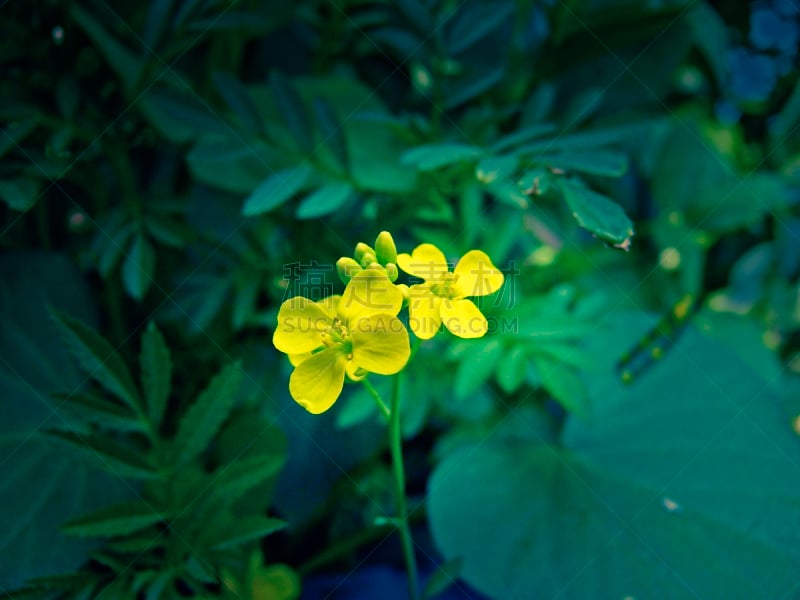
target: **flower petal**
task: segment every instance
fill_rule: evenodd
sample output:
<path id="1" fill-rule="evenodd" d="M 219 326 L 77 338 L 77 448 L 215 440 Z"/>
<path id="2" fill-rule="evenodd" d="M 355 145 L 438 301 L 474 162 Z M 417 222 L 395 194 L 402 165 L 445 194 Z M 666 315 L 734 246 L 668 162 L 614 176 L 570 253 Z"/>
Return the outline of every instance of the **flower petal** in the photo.
<path id="1" fill-rule="evenodd" d="M 460 297 L 489 295 L 500 289 L 504 281 L 504 275 L 492 263 L 489 257 L 483 252 L 479 250 L 471 250 L 462 257 L 454 269 L 456 280 L 455 285 Z"/>
<path id="2" fill-rule="evenodd" d="M 280 307 L 277 319 L 278 323 L 273 336 L 273 344 L 280 351 L 289 354 L 302 354 L 313 350 L 323 345 L 322 333 L 330 324 L 332 320 L 320 306 L 305 297 L 298 296 L 285 301 Z"/>
<path id="3" fill-rule="evenodd" d="M 399 254 L 397 258 L 397 264 L 401 269 L 407 273 L 425 280 L 436 280 L 441 278 L 449 269 L 445 256 L 435 245 L 424 243 L 417 246 L 410 255 L 406 253 Z"/>
<path id="4" fill-rule="evenodd" d="M 315 303 L 323 309 L 329 316 L 332 319 L 337 316 L 337 309 L 342 296 L 337 294 L 329 296 L 320 300 Z"/>
<path id="5" fill-rule="evenodd" d="M 371 372 L 384 375 L 394 374 L 400 371 L 406 364 L 410 356 L 409 336 L 405 327 L 397 317 L 389 314 L 378 314 L 359 318 L 355 323 L 351 324 L 350 333 L 353 344 L 353 363 Z"/>
<path id="6" fill-rule="evenodd" d="M 334 345 L 320 352 L 314 354 L 297 366 L 290 377 L 289 390 L 295 401 L 311 413 L 318 414 L 326 411 L 332 406 L 342 391 L 344 381 L 347 358 L 341 345 Z"/>
<path id="7" fill-rule="evenodd" d="M 354 382 L 362 381 L 368 372 L 356 365 L 352 360 L 348 360 L 346 367 L 346 374 L 348 379 Z"/>
<path id="8" fill-rule="evenodd" d="M 471 300 L 461 299 L 451 300 L 445 299 L 442 304 L 441 311 L 441 317 L 443 322 L 449 331 L 455 335 L 462 338 L 478 338 L 483 336 L 488 330 L 488 323 L 486 319 L 475 304 Z"/>
<path id="9" fill-rule="evenodd" d="M 297 366 L 313 355 L 310 351 L 306 353 L 298 354 L 289 354 L 288 357 L 291 364 L 296 367 Z"/>
<path id="10" fill-rule="evenodd" d="M 439 330 L 441 325 L 440 309 L 443 299 L 434 295 L 431 290 L 431 283 L 412 285 L 409 290 L 409 323 L 410 327 L 417 337 L 424 340 L 434 337 Z"/>
<path id="11" fill-rule="evenodd" d="M 390 282 L 384 273 L 371 269 L 366 269 L 354 275 L 345 290 L 338 307 L 338 314 L 346 321 L 354 320 L 359 317 L 382 313 L 395 315 L 399 312 L 402 305 L 402 294 L 399 289 Z"/>

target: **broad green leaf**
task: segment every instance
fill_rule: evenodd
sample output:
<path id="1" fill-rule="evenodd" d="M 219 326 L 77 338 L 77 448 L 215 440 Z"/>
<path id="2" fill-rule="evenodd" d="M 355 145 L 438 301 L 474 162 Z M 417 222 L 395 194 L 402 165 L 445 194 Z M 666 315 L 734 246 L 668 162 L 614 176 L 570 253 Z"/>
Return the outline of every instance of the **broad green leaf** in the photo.
<path id="1" fill-rule="evenodd" d="M 130 407 L 138 411 L 140 405 L 139 396 L 129 370 L 120 356 L 110 343 L 81 321 L 56 310 L 53 315 L 61 330 L 64 341 L 72 354 L 87 374 L 105 389 L 121 400 Z"/>
<path id="2" fill-rule="evenodd" d="M 156 258 L 155 249 L 143 233 L 138 233 L 132 241 L 122 266 L 122 277 L 127 292 L 135 299 L 141 302 L 153 282 Z"/>
<path id="3" fill-rule="evenodd" d="M 611 177 L 619 177 L 625 174 L 628 168 L 628 161 L 625 154 L 609 151 L 583 152 L 575 151 L 555 154 L 548 154 L 538 155 L 535 159 L 536 163 L 547 165 L 548 167 L 561 169 L 567 171 L 575 171 L 595 175 Z"/>
<path id="4" fill-rule="evenodd" d="M 424 36 L 429 36 L 433 35 L 434 23 L 434 18 L 425 3 L 420 0 L 398 0 L 395 4 L 396 7 L 416 30 L 416 31 Z"/>
<path id="5" fill-rule="evenodd" d="M 604 369 L 591 386 L 592 420 L 569 418 L 559 445 L 513 440 L 484 442 L 464 447 L 444 459 L 430 480 L 428 510 L 434 540 L 446 559 L 463 559 L 462 578 L 490 597 L 523 598 L 533 589 L 542 597 L 609 598 L 720 598 L 789 597 L 796 591 L 800 554 L 797 531 L 800 524 L 800 467 L 795 459 L 800 443 L 762 377 L 722 344 L 690 328 L 667 355 L 627 388 L 613 375 L 612 364 L 654 322 L 637 314 L 624 314 L 610 322 L 591 350 L 604 360 Z"/>
<path id="6" fill-rule="evenodd" d="M 230 133 L 231 126 L 226 123 L 205 100 L 191 93 L 182 93 L 162 86 L 148 89 L 139 103 L 139 109 L 158 133 L 174 144 L 182 144 L 212 134 L 225 135 Z"/>
<path id="7" fill-rule="evenodd" d="M 152 320 L 141 338 L 141 348 L 139 359 L 142 386 L 146 403 L 147 413 L 154 428 L 158 429 L 162 421 L 168 402 L 171 386 L 172 364 L 170 352 L 162 335 Z"/>
<path id="8" fill-rule="evenodd" d="M 473 161 L 481 157 L 484 152 L 479 148 L 472 145 L 457 143 L 441 143 L 419 146 L 404 153 L 400 160 L 403 164 L 415 166 L 420 171 L 432 171 L 447 166 L 464 162 Z"/>
<path id="9" fill-rule="evenodd" d="M 83 565 L 93 544 L 65 536 L 58 528 L 67 520 L 106 504 L 124 500 L 132 491 L 116 477 L 92 469 L 38 431 L 42 426 L 63 425 L 68 417 L 60 408 L 61 398 L 53 398 L 52 393 L 68 390 L 79 393 L 83 377 L 58 336 L 57 324 L 48 316 L 48 306 L 67 311 L 91 323 L 93 314 L 92 298 L 79 270 L 63 255 L 6 251 L 0 258 L 0 356 L 0 460 L 2 474 L 0 485 L 0 589 L 13 590 L 30 578 L 73 571 Z"/>
<path id="10" fill-rule="evenodd" d="M 352 195 L 354 191 L 351 185 L 346 182 L 334 182 L 323 186 L 304 198 L 299 204 L 296 213 L 297 219 L 308 219 L 320 217 L 335 212 L 341 208 Z"/>
<path id="11" fill-rule="evenodd" d="M 514 152 L 518 154 L 539 154 L 558 151 L 575 150 L 583 151 L 587 149 L 621 143 L 630 138 L 647 132 L 653 126 L 653 122 L 635 122 L 577 133 L 567 133 L 554 138 L 537 141 L 516 148 Z"/>
<path id="12" fill-rule="evenodd" d="M 338 161 L 341 167 L 347 170 L 349 163 L 346 141 L 344 135 L 344 125 L 338 119 L 333 109 L 328 102 L 321 98 L 315 98 L 313 101 L 313 108 L 321 142 L 329 147 Z"/>
<path id="13" fill-rule="evenodd" d="M 505 1 L 484 3 L 466 4 L 462 9 L 458 10 L 450 25 L 447 35 L 447 49 L 452 56 L 469 48 L 501 26 L 504 22 L 512 16 L 515 8 L 514 3 Z"/>
<path id="14" fill-rule="evenodd" d="M 698 3 L 691 8 L 685 16 L 691 30 L 696 46 L 710 66 L 718 85 L 724 85 L 729 75 L 729 69 L 728 54 L 730 46 L 730 31 L 728 25 L 711 5 L 704 3 Z"/>
<path id="15" fill-rule="evenodd" d="M 213 79 L 217 89 L 228 106 L 238 117 L 244 126 L 254 132 L 263 133 L 264 129 L 261 117 L 255 104 L 246 87 L 236 78 L 228 73 L 220 72 L 213 73 Z"/>
<path id="16" fill-rule="evenodd" d="M 359 190 L 394 194 L 411 193 L 416 187 L 418 179 L 417 169 L 401 163 L 400 157 L 407 146 L 385 121 L 377 123 L 363 116 L 355 117 L 346 123 L 346 138 L 350 160 L 350 170 L 353 183 Z"/>
<path id="17" fill-rule="evenodd" d="M 147 11 L 147 16 L 142 35 L 143 43 L 154 51 L 160 46 L 163 36 L 169 25 L 171 16 L 175 7 L 175 0 L 161 0 L 163 1 L 151 3 Z"/>
<path id="18" fill-rule="evenodd" d="M 475 170 L 475 175 L 478 180 L 484 184 L 488 184 L 496 180 L 507 180 L 511 179 L 516 171 L 519 164 L 519 159 L 515 156 L 490 156 L 479 161 Z"/>
<path id="19" fill-rule="evenodd" d="M 521 386 L 524 381 L 528 367 L 528 358 L 526 349 L 523 345 L 517 344 L 507 351 L 497 367 L 496 377 L 499 385 L 507 394 L 513 393 Z"/>
<path id="20" fill-rule="evenodd" d="M 82 516 L 69 522 L 62 526 L 62 531 L 70 535 L 80 537 L 110 537 L 127 535 L 159 523 L 165 520 L 169 517 L 168 513 L 160 512 L 145 501 L 133 501 L 107 507 Z"/>
<path id="21" fill-rule="evenodd" d="M 498 362 L 502 360 L 504 350 L 500 340 L 496 338 L 489 338 L 485 340 L 475 341 L 461 359 L 456 373 L 454 394 L 457 398 L 464 399 L 474 392 L 489 379 L 496 368 Z"/>
<path id="22" fill-rule="evenodd" d="M 309 124 L 310 121 L 303 101 L 288 79 L 277 71 L 273 71 L 270 76 L 270 82 L 276 104 L 286 126 L 292 135 L 299 149 L 310 154 L 313 150 L 313 138 Z"/>
<path id="23" fill-rule="evenodd" d="M 467 72 L 459 78 L 448 83 L 444 108 L 448 110 L 454 109 L 474 99 L 481 94 L 488 91 L 497 86 L 503 81 L 506 76 L 505 70 L 494 65 L 486 67 L 479 71 Z"/>
<path id="24" fill-rule="evenodd" d="M 71 444 L 79 455 L 88 463 L 113 475 L 120 478 L 153 479 L 159 476 L 155 466 L 144 456 L 139 448 L 121 444 L 106 436 L 99 434 L 83 434 L 53 430 L 46 432 L 51 438 Z"/>
<path id="25" fill-rule="evenodd" d="M 270 175 L 255 188 L 245 201 L 242 211 L 243 216 L 255 216 L 273 210 L 285 202 L 306 186 L 313 170 L 306 164 L 296 167 L 279 171 Z"/>
<path id="26" fill-rule="evenodd" d="M 208 524 L 209 529 L 201 538 L 200 545 L 212 549 L 226 549 L 249 542 L 256 541 L 264 537 L 288 527 L 286 522 L 276 518 L 256 516 L 251 516 L 237 519 L 228 519 L 222 518 L 217 521 Z"/>
<path id="27" fill-rule="evenodd" d="M 623 243 L 633 235 L 633 225 L 621 207 L 604 196 L 578 184 L 562 180 L 561 187 L 567 206 L 581 227 L 586 229 L 606 241 L 617 244 Z"/>
<path id="28" fill-rule="evenodd" d="M 234 287 L 231 322 L 234 330 L 238 331 L 247 325 L 249 321 L 253 316 L 256 309 L 256 304 L 258 296 L 262 288 L 261 274 L 247 271 L 244 275 L 236 279 Z"/>
<path id="29" fill-rule="evenodd" d="M 32 208 L 38 199 L 40 186 L 37 181 L 26 177 L 18 177 L 12 179 L 0 180 L 0 198 L 12 209 L 17 211 L 24 212 Z"/>
<path id="30" fill-rule="evenodd" d="M 279 472 L 284 463 L 284 457 L 280 454 L 262 454 L 239 459 L 231 463 L 222 466 L 215 471 L 212 492 L 215 498 L 229 504 L 234 502 L 251 489 L 276 476 Z"/>
<path id="31" fill-rule="evenodd" d="M 179 463 L 189 462 L 203 452 L 231 411 L 241 382 L 242 368 L 238 361 L 225 367 L 218 373 L 181 418 L 174 444 L 176 459 Z"/>

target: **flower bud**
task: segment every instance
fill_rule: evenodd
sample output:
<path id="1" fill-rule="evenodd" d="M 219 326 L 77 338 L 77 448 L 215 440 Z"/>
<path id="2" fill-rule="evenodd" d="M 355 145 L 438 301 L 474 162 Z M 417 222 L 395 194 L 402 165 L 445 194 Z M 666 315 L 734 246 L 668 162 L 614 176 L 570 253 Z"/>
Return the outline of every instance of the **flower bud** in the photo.
<path id="1" fill-rule="evenodd" d="M 360 242 L 355 246 L 354 257 L 355 261 L 363 265 L 365 261 L 364 260 L 365 255 L 370 255 L 375 256 L 375 251 L 365 243 Z M 369 261 L 372 262 L 376 259 L 373 258 L 373 261 Z"/>
<path id="2" fill-rule="evenodd" d="M 354 259 L 347 257 L 341 257 L 336 263 L 337 272 L 341 281 L 346 285 L 350 282 L 350 280 L 357 272 L 361 271 L 361 267 Z"/>
<path id="3" fill-rule="evenodd" d="M 387 231 L 381 231 L 377 237 L 375 243 L 375 249 L 378 262 L 384 265 L 388 263 L 395 263 L 397 259 L 397 250 L 391 234 Z"/>
<path id="4" fill-rule="evenodd" d="M 383 266 L 376 262 L 373 262 L 367 266 L 366 269 L 370 270 L 374 270 L 379 272 L 384 275 L 387 275 L 387 273 Z"/>
<path id="5" fill-rule="evenodd" d="M 385 266 L 385 270 L 388 278 L 393 284 L 397 279 L 399 275 L 398 270 L 396 266 L 393 262 L 388 262 Z"/>

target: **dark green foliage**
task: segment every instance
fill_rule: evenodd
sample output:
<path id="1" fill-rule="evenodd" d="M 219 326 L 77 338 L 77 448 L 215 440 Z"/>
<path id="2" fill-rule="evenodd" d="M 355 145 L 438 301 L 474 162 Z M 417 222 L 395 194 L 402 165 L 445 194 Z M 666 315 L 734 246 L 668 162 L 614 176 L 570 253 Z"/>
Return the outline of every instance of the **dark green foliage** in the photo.
<path id="1" fill-rule="evenodd" d="M 439 565 L 425 583 L 428 595 L 473 596 L 471 585 L 492 597 L 787 598 L 797 593 L 798 511 L 800 201 L 800 87 L 797 63 L 800 10 L 785 0 L 733 3 L 686 0 L 464 0 L 302 0 L 291 2 L 37 0 L 6 3 L 0 13 L 0 555 L 0 596 L 60 599 L 296 598 L 295 571 L 313 595 L 318 577 L 401 562 L 384 526 L 393 516 L 385 423 L 366 388 L 349 384 L 328 414 L 308 415 L 287 393 L 290 367 L 271 342 L 279 307 L 287 298 L 342 293 L 334 262 L 388 229 L 402 254 L 423 242 L 436 244 L 453 264 L 470 249 L 482 249 L 505 274 L 505 286 L 495 295 L 474 299 L 490 323 L 486 337 L 468 341 L 443 333 L 419 345 L 399 387 L 409 500 L 419 554 Z M 697 305 L 679 319 L 672 310 L 688 295 Z M 376 389 L 388 399 L 393 381 L 370 376 Z"/>

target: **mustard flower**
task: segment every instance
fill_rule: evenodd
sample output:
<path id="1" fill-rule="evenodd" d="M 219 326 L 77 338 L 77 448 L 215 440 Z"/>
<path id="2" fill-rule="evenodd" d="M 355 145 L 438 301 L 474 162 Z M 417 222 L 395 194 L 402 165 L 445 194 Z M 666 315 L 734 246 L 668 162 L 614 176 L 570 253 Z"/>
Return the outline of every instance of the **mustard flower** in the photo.
<path id="1" fill-rule="evenodd" d="M 503 285 L 504 277 L 484 252 L 477 250 L 468 251 L 458 262 L 451 273 L 444 255 L 435 245 L 424 243 L 417 246 L 410 255 L 406 253 L 397 255 L 397 264 L 404 271 L 425 281 L 420 284 L 412 285 L 410 289 L 409 305 L 409 326 L 420 339 L 430 339 L 436 334 L 443 323 L 450 332 L 461 338 L 481 338 L 488 330 L 488 322 L 476 305 L 466 297 L 486 296 L 495 292 Z"/>
<path id="2" fill-rule="evenodd" d="M 300 296 L 285 301 L 278 311 L 278 325 L 273 336 L 273 344 L 279 350 L 287 354 L 295 368 L 290 378 L 289 391 L 295 401 L 312 413 L 317 414 L 329 410 L 341 393 L 346 375 L 357 380 L 369 372 L 384 375 L 394 374 L 403 369 L 410 356 L 409 336 L 404 326 L 397 316 L 402 304 L 402 293 L 380 272 L 369 269 L 354 274 L 342 296 L 331 296 L 317 303 Z"/>

